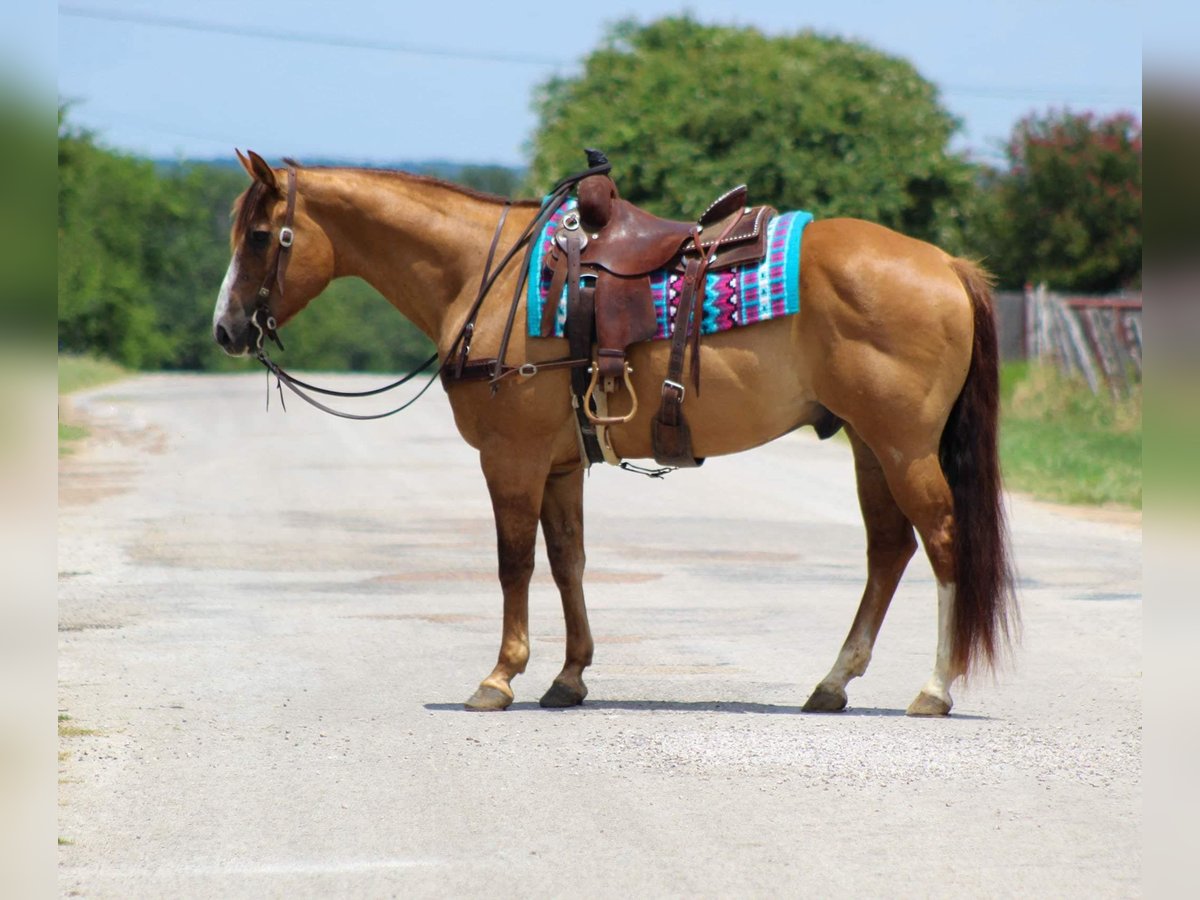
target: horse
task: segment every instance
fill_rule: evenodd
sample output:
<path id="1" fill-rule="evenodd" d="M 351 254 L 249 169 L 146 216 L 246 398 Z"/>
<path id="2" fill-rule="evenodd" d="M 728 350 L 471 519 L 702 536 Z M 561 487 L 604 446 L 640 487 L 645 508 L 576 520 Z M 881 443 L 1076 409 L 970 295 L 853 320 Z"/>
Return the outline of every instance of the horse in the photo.
<path id="1" fill-rule="evenodd" d="M 703 337 L 704 392 L 687 396 L 686 410 L 697 457 L 735 453 L 764 444 L 805 425 L 839 422 L 850 440 L 867 543 L 867 581 L 851 628 L 830 670 L 809 695 L 803 710 L 834 712 L 847 707 L 847 682 L 864 674 L 897 584 L 921 541 L 937 582 L 937 636 L 932 673 L 906 711 L 911 716 L 943 716 L 951 712 L 953 683 L 994 664 L 1012 641 L 1018 618 L 998 463 L 998 350 L 989 276 L 979 265 L 877 224 L 850 218 L 816 219 L 807 226 L 800 252 L 800 312 Z M 471 356 L 495 357 L 499 352 L 518 266 L 507 266 L 484 298 L 481 288 L 497 244 L 509 247 L 539 214 L 537 201 L 510 201 L 433 178 L 403 172 L 343 167 L 273 167 L 256 154 L 237 154 L 252 183 L 234 202 L 230 261 L 214 310 L 213 337 L 228 355 L 250 355 L 338 277 L 361 277 L 433 341 L 444 366 L 469 319 L 474 323 Z M 457 430 L 478 455 L 495 516 L 503 622 L 497 662 L 464 705 L 471 710 L 503 710 L 514 701 L 513 678 L 524 671 L 529 657 L 528 600 L 539 523 L 563 609 L 566 635 L 565 664 L 539 702 L 546 708 L 582 705 L 594 647 L 584 599 L 583 460 L 567 370 L 534 367 L 565 354 L 566 339 L 529 336 L 518 327 L 506 349 L 509 358 L 528 365 L 500 384 L 453 380 L 445 386 Z M 630 346 L 631 386 L 640 396 L 656 396 L 667 367 L 668 341 L 645 341 Z M 646 406 L 610 430 L 610 444 L 622 459 L 649 459 L 652 411 Z M 279 259 L 285 247 L 290 261 L 285 292 Z"/>

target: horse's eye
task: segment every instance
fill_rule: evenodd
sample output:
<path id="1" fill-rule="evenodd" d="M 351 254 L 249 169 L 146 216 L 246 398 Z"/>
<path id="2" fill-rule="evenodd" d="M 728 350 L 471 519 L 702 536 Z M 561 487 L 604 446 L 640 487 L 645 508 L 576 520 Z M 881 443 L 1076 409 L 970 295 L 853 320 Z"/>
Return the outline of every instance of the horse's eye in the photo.
<path id="1" fill-rule="evenodd" d="M 249 241 L 250 245 L 256 248 L 263 248 L 268 244 L 270 237 L 270 232 L 266 230 L 255 230 L 249 233 Z"/>

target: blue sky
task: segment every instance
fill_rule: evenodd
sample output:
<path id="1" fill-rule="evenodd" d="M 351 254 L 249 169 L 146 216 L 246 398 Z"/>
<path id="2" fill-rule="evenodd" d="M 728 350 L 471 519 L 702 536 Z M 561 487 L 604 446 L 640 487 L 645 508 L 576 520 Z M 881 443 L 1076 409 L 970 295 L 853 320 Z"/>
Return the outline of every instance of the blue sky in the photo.
<path id="1" fill-rule="evenodd" d="M 519 164 L 536 123 L 530 103 L 534 87 L 551 75 L 576 73 L 578 61 L 597 45 L 608 22 L 630 15 L 642 21 L 687 10 L 700 21 L 754 26 L 771 35 L 806 29 L 848 37 L 907 58 L 941 89 L 944 105 L 965 123 L 955 145 L 992 162 L 1015 121 L 1031 110 L 1066 107 L 1105 114 L 1127 109 L 1141 116 L 1142 24 L 1138 3 L 1113 0 L 906 2 L 727 2 L 642 0 L 638 3 L 388 2 L 369 0 L 266 2 L 211 0 L 201 4 L 140 0 L 66 0 L 58 6 L 58 96 L 75 102 L 72 121 L 94 129 L 108 145 L 153 156 L 215 156 L 246 146 L 272 158 L 332 156 L 368 161 L 441 159 Z M 95 19 L 87 11 L 168 17 L 254 33 L 241 35 Z M 392 46 L 385 50 L 279 41 L 266 36 L 290 33 Z M 453 57 L 401 51 L 400 47 L 454 52 Z"/>

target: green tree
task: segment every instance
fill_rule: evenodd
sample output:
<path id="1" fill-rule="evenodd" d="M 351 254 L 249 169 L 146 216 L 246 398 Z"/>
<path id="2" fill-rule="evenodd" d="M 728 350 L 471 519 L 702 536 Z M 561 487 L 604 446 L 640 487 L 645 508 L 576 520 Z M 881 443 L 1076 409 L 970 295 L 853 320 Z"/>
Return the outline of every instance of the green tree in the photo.
<path id="1" fill-rule="evenodd" d="M 770 202 L 781 209 L 807 209 L 822 217 L 846 215 L 866 218 L 957 250 L 974 189 L 973 166 L 947 151 L 947 142 L 960 123 L 940 105 L 936 88 L 909 63 L 859 43 L 807 32 L 771 38 L 751 28 L 706 26 L 686 17 L 663 19 L 644 26 L 628 20 L 613 27 L 597 50 L 586 58 L 581 76 L 553 78 L 539 88 L 534 102 L 541 124 L 534 138 L 531 180 L 541 190 L 563 175 L 583 168 L 583 146 L 599 147 L 609 154 L 622 195 L 665 216 L 692 217 L 721 190 L 745 181 L 754 202 Z"/>
<path id="2" fill-rule="evenodd" d="M 68 127 L 60 115 L 58 210 L 58 254 L 59 344 L 63 350 L 99 352 L 131 366 L 156 366 L 170 356 L 170 341 L 160 329 L 145 275 L 147 253 L 138 224 L 152 217 L 159 200 L 159 187 L 152 164 L 99 149 L 89 134 Z"/>
<path id="3" fill-rule="evenodd" d="M 997 254 L 991 264 L 1005 284 L 1016 287 L 1026 282 L 1045 282 L 1052 288 L 1090 292 L 1110 292 L 1140 284 L 1142 245 L 1142 138 L 1140 122 L 1126 113 L 1100 119 L 1092 114 L 1063 111 L 1025 117 L 1015 128 L 1007 148 L 1008 170 L 993 175 L 997 203 L 988 226 Z"/>

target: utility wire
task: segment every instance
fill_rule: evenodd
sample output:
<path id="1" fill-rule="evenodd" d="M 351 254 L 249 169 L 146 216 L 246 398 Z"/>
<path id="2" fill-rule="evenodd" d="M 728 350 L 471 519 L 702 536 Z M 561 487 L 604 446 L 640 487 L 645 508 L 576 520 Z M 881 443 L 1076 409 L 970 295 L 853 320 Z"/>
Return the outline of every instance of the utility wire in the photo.
<path id="1" fill-rule="evenodd" d="M 295 31 L 228 25 L 184 18 L 96 8 L 68 4 L 57 7 L 61 16 L 124 23 L 196 32 L 310 45 L 399 53 L 427 57 L 542 67 L 563 68 L 575 65 L 570 60 L 522 54 L 474 51 Z M 1029 102 L 1043 101 L 1101 103 L 1119 103 L 1128 101 L 1125 92 L 1098 86 L 1052 86 L 1032 88 L 999 86 L 941 84 L 943 93 L 987 99 Z"/>
<path id="2" fill-rule="evenodd" d="M 227 25 L 177 17 L 93 8 L 71 5 L 59 5 L 58 10 L 60 15 L 77 18 L 126 23 L 188 31 L 254 38 L 293 43 L 399 53 L 419 56 L 544 67 L 565 67 L 573 64 L 568 60 L 519 54 L 470 51 L 350 37 L 332 36 L 306 32 Z"/>

